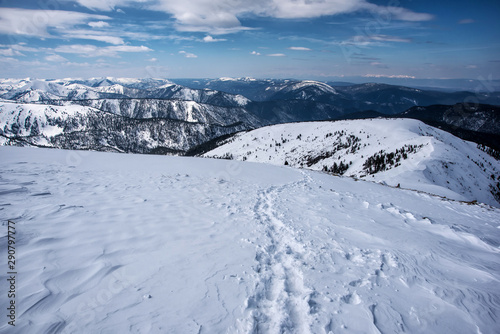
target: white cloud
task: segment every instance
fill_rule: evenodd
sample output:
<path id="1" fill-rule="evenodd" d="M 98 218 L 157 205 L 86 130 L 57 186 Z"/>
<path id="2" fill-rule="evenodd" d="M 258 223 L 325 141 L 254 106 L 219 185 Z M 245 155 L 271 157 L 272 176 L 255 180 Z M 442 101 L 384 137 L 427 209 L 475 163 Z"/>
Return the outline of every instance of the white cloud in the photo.
<path id="1" fill-rule="evenodd" d="M 59 55 L 55 54 L 52 54 L 45 57 L 45 60 L 53 62 L 66 62 L 69 61 L 65 58 Z"/>
<path id="2" fill-rule="evenodd" d="M 141 2 L 145 2 L 146 1 L 122 0 L 76 0 L 80 5 L 94 10 L 110 11 L 115 10 L 117 5 L 122 6 L 131 6 L 135 3 Z M 119 9 L 116 11 L 120 11 Z"/>
<path id="3" fill-rule="evenodd" d="M 212 42 L 218 42 L 227 41 L 227 39 L 216 39 L 209 35 L 207 35 L 207 36 L 203 38 L 203 42 L 209 43 Z"/>
<path id="4" fill-rule="evenodd" d="M 122 45 L 118 46 L 98 47 L 94 45 L 85 45 L 75 44 L 73 45 L 65 45 L 57 47 L 54 51 L 61 53 L 67 53 L 78 54 L 84 57 L 98 57 L 102 56 L 109 57 L 117 57 L 119 52 L 148 52 L 153 50 L 147 47 L 143 46 L 136 46 Z"/>
<path id="5" fill-rule="evenodd" d="M 180 54 L 184 55 L 184 57 L 189 58 L 197 58 L 197 55 L 190 53 L 189 53 L 185 51 L 179 51 L 179 55 Z"/>
<path id="6" fill-rule="evenodd" d="M 433 19 L 432 15 L 424 13 L 417 13 L 401 7 L 391 6 L 381 6 L 369 3 L 365 0 L 256 0 L 252 1 L 240 0 L 192 0 L 188 1 L 160 0 L 149 8 L 167 12 L 175 17 L 177 30 L 188 31 L 209 32 L 213 34 L 226 34 L 251 29 L 241 25 L 239 18 L 249 14 L 261 16 L 287 19 L 314 18 L 329 15 L 335 15 L 363 11 L 367 11 L 386 20 L 419 21 L 427 21 Z"/>
<path id="7" fill-rule="evenodd" d="M 107 20 L 111 18 L 105 16 L 68 11 L 54 10 L 40 10 L 11 8 L 3 8 L 0 11 L 0 33 L 11 35 L 18 35 L 33 36 L 45 38 L 55 37 L 49 33 L 48 29 L 55 29 L 60 32 L 79 24 L 85 24 L 91 20 Z"/>
<path id="8" fill-rule="evenodd" d="M 395 20 L 413 22 L 430 21 L 435 17 L 433 15 L 425 13 L 419 13 L 406 9 L 402 7 L 390 6 L 381 6 L 369 3 L 362 1 L 360 8 L 371 12 L 377 16 L 376 19 L 381 19 L 379 20 L 389 22 Z"/>
<path id="9" fill-rule="evenodd" d="M 266 56 L 275 57 L 285 57 L 286 55 L 282 53 L 276 53 L 274 54 L 269 54 Z"/>
<path id="10" fill-rule="evenodd" d="M 108 27 L 110 26 L 109 23 L 102 21 L 96 21 L 94 22 L 89 22 L 88 25 L 93 28 L 99 28 Z"/>
<path id="11" fill-rule="evenodd" d="M 38 52 L 41 50 L 39 49 L 25 46 L 25 43 L 17 43 L 19 44 L 5 45 L 0 44 L 0 48 L 6 48 L 11 49 L 16 51 L 33 52 Z M 18 54 L 21 55 L 23 54 Z"/>
<path id="12" fill-rule="evenodd" d="M 14 56 L 23 56 L 25 55 L 18 51 L 13 49 L 14 48 L 9 48 L 7 49 L 0 49 L 0 55 L 3 56 L 11 57 Z"/>
<path id="13" fill-rule="evenodd" d="M 395 36 L 381 35 L 358 35 L 353 37 L 349 40 L 345 41 L 339 43 L 340 46 L 353 46 L 362 47 L 379 46 L 383 46 L 385 41 L 386 42 L 407 43 L 411 43 L 411 39 L 404 38 Z"/>
<path id="14" fill-rule="evenodd" d="M 411 39 L 403 38 L 395 36 L 381 35 L 371 35 L 373 36 L 368 36 L 368 38 L 375 41 L 388 42 L 393 42 L 410 43 L 411 41 Z"/>
<path id="15" fill-rule="evenodd" d="M 107 33 L 98 31 L 76 30 L 69 30 L 63 34 L 63 37 L 73 39 L 83 39 L 99 41 L 111 44 L 118 45 L 124 44 L 124 40 L 120 37 L 113 36 L 109 36 Z"/>
<path id="16" fill-rule="evenodd" d="M 195 41 L 198 39 L 192 36 L 183 36 L 172 34 L 170 35 L 162 36 L 162 38 L 163 38 L 175 41 L 175 42 L 186 41 Z"/>
<path id="17" fill-rule="evenodd" d="M 1 57 L 0 55 L 0 62 L 5 63 L 18 63 L 19 61 L 19 60 L 14 58 L 8 57 Z"/>
<path id="18" fill-rule="evenodd" d="M 191 0 L 187 1 L 169 0 L 76 0 L 81 5 L 94 10 L 123 12 L 118 7 L 137 7 L 139 3 L 142 7 L 165 12 L 172 15 L 176 22 L 176 28 L 181 31 L 204 32 L 219 35 L 254 29 L 242 26 L 239 18 L 251 14 L 259 16 L 288 19 L 313 18 L 330 15 L 335 15 L 363 11 L 367 11 L 386 20 L 387 19 L 409 21 L 424 21 L 431 20 L 434 16 L 424 13 L 417 13 L 401 7 L 393 6 L 382 6 L 370 3 L 365 0 L 256 0 L 252 1 L 242 0 Z"/>
<path id="19" fill-rule="evenodd" d="M 370 63 L 370 65 L 375 67 L 382 68 L 387 68 L 389 67 L 385 64 L 381 62 L 378 61 L 374 61 Z"/>
<path id="20" fill-rule="evenodd" d="M 152 8 L 172 14 L 176 21 L 176 26 L 179 31 L 188 31 L 209 32 L 213 34 L 223 34 L 241 31 L 250 28 L 242 27 L 237 15 L 247 10 L 248 5 L 242 0 L 235 0 L 231 1 L 223 0 L 196 0 L 184 1 L 160 0 L 158 4 L 152 6 Z"/>
<path id="21" fill-rule="evenodd" d="M 311 49 L 306 47 L 290 47 L 287 49 L 291 50 L 298 51 L 311 51 Z"/>
<path id="22" fill-rule="evenodd" d="M 17 66 L 17 68 L 25 68 L 29 66 L 34 66 L 38 67 L 47 66 L 49 65 L 47 63 L 43 63 L 37 60 L 31 61 L 21 61 L 15 58 L 5 57 L 0 57 L 0 62 L 3 62 L 13 66 Z"/>
<path id="23" fill-rule="evenodd" d="M 261 54 L 261 53 L 254 51 L 253 51 L 249 54 L 260 56 Z"/>
<path id="24" fill-rule="evenodd" d="M 360 3 L 364 3 L 364 0 L 328 0 L 320 1 L 298 0 L 274 0 L 265 5 L 260 7 L 260 11 L 256 12 L 264 16 L 269 16 L 279 18 L 309 18 L 353 12 L 360 9 Z"/>
<path id="25" fill-rule="evenodd" d="M 87 56 L 91 56 L 97 52 L 98 48 L 97 46 L 91 45 L 84 45 L 77 44 L 73 45 L 66 45 L 60 46 L 55 49 L 56 52 L 67 53 L 79 54 Z M 97 56 L 99 55 L 94 55 Z"/>
<path id="26" fill-rule="evenodd" d="M 35 48 L 24 46 L 27 44 L 25 43 L 18 43 L 20 44 L 12 45 L 10 46 L 15 50 L 27 52 L 37 52 L 40 50 Z"/>
<path id="27" fill-rule="evenodd" d="M 112 46 L 104 48 L 102 49 L 112 50 L 115 52 L 146 52 L 153 51 L 153 50 L 145 46 L 136 46 L 122 45 L 120 46 Z"/>
<path id="28" fill-rule="evenodd" d="M 156 58 L 152 58 L 147 61 L 153 62 L 157 62 L 159 60 Z"/>
<path id="29" fill-rule="evenodd" d="M 72 68 L 77 67 L 86 67 L 91 68 L 89 67 L 95 68 L 96 66 L 96 64 L 91 64 L 87 62 L 83 63 L 81 63 L 67 62 L 63 64 L 64 66 Z M 97 67 L 101 67 L 99 63 L 97 66 Z"/>

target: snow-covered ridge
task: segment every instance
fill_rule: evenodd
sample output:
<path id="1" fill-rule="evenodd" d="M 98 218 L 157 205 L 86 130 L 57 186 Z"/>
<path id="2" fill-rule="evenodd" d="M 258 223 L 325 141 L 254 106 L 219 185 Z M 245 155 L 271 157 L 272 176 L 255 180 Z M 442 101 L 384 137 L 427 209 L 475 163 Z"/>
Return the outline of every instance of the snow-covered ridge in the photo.
<path id="1" fill-rule="evenodd" d="M 177 85 L 168 80 L 156 79 L 109 78 L 94 78 L 85 80 L 77 79 L 59 79 L 55 80 L 45 79 L 0 79 L 0 98 L 26 103 L 33 102 L 49 103 L 54 100 L 75 100 L 108 98 L 112 97 L 119 98 L 143 98 L 176 99 L 201 103 L 208 103 L 219 104 L 223 106 L 244 106 L 251 101 L 241 95 L 235 95 L 216 91 L 193 89 Z M 217 100 L 209 98 L 217 94 Z"/>
<path id="2" fill-rule="evenodd" d="M 110 99 L 112 100 L 85 100 L 86 105 L 74 105 L 64 101 L 61 105 L 27 104 L 7 102 L 0 102 L 0 145 L 34 145 L 68 149 L 113 150 L 121 152 L 142 153 L 175 153 L 179 154 L 216 137 L 247 129 L 248 125 L 238 121 L 243 119 L 251 123 L 255 120 L 248 116 L 243 108 L 225 108 L 201 104 L 191 101 L 133 99 Z"/>
<path id="3" fill-rule="evenodd" d="M 499 199 L 500 163 L 476 147 L 474 143 L 466 142 L 448 133 L 427 125 L 419 121 L 407 119 L 373 119 L 348 121 L 295 123 L 270 126 L 235 135 L 225 144 L 205 154 L 206 157 L 226 158 L 290 166 L 330 172 L 389 184 L 395 186 L 423 191 L 460 200 L 474 200 L 500 207 Z"/>
<path id="4" fill-rule="evenodd" d="M 325 83 L 309 80 L 306 80 L 298 82 L 286 86 L 281 88 L 280 90 L 285 91 L 290 91 L 303 89 L 308 88 L 318 89 L 324 93 L 337 94 L 339 93 L 332 87 Z"/>
<path id="5" fill-rule="evenodd" d="M 216 80 L 221 81 L 228 81 L 228 82 L 232 81 L 249 82 L 254 82 L 258 80 L 250 77 L 230 78 L 232 77 L 220 77 L 220 78 Z"/>

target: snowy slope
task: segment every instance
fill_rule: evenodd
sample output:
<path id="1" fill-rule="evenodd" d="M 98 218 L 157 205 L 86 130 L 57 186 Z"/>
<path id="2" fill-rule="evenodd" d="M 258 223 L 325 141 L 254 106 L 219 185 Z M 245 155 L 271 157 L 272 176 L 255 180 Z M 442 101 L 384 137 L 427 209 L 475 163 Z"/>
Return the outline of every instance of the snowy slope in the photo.
<path id="1" fill-rule="evenodd" d="M 47 138 L 62 134 L 69 119 L 75 119 L 79 117 L 84 117 L 90 112 L 98 111 L 88 107 L 76 106 L 57 106 L 33 104 L 20 104 L 0 101 L 0 134 L 26 137 L 30 136 L 37 137 L 34 143 L 44 145 L 48 144 Z M 77 125 L 72 131 L 77 131 L 83 129 Z M 4 143 L 4 139 L 0 137 L 0 145 Z"/>
<path id="2" fill-rule="evenodd" d="M 147 100 L 139 100 L 139 107 L 143 107 L 142 112 L 146 113 L 156 108 L 165 106 L 163 114 L 150 114 L 150 118 L 139 119 L 126 117 L 130 115 L 118 115 L 86 106 L 74 105 L 66 105 L 60 106 L 36 104 L 21 104 L 9 102 L 0 102 L 0 145 L 39 145 L 69 149 L 83 149 L 143 153 L 181 153 L 214 138 L 249 128 L 248 124 L 236 123 L 238 116 L 242 116 L 242 111 L 236 108 L 227 108 L 199 105 L 194 102 L 168 101 L 155 103 Z M 123 100 L 122 104 L 123 110 L 135 111 L 133 100 Z M 226 111 L 233 111 L 234 115 L 225 118 L 220 114 Z M 236 124 L 215 123 L 219 121 L 232 121 Z M 96 103 L 105 103 L 109 100 L 92 100 Z M 112 102 L 105 105 L 112 108 Z M 155 118 L 153 117 L 172 117 L 170 118 Z M 121 100 L 110 100 L 115 103 Z"/>
<path id="3" fill-rule="evenodd" d="M 5 147 L 0 147 L 0 209 L 2 258 L 6 259 L 8 218 L 16 223 L 16 327 L 9 326 L 5 318 L 0 324 L 1 333 L 351 333 L 496 333 L 500 320 L 500 269 L 498 265 L 500 238 L 500 210 L 480 205 L 469 205 L 416 192 L 311 171 L 234 161 Z M 0 273 L 2 291 L 7 291 L 5 271 Z"/>
<path id="4" fill-rule="evenodd" d="M 273 98 L 282 97 L 292 97 L 296 99 L 315 100 L 319 97 L 326 95 L 340 95 L 334 88 L 324 83 L 316 81 L 308 80 L 303 80 L 305 81 L 291 82 L 283 85 L 278 89 Z"/>
<path id="5" fill-rule="evenodd" d="M 249 127 L 256 127 L 262 125 L 262 122 L 256 117 L 245 109 L 240 107 L 229 107 L 200 103 L 194 101 L 182 100 L 144 99 L 100 99 L 65 102 L 64 105 L 73 104 L 78 104 L 92 107 L 107 112 L 131 118 L 140 119 L 147 119 L 160 118 L 175 119 L 190 122 L 213 123 L 224 125 L 228 125 L 240 122 L 244 123 Z"/>
<path id="6" fill-rule="evenodd" d="M 419 190 L 455 199 L 470 201 L 474 200 L 500 207 L 499 198 L 492 193 L 499 193 L 498 183 L 500 179 L 500 162 L 478 149 L 475 144 L 464 141 L 448 133 L 424 124 L 419 121 L 407 119 L 372 119 L 331 122 L 314 122 L 285 124 L 266 127 L 239 134 L 229 139 L 227 143 L 204 155 L 208 157 L 228 158 L 281 165 L 287 164 L 291 166 L 326 171 L 379 182 L 384 182 L 390 185 Z"/>

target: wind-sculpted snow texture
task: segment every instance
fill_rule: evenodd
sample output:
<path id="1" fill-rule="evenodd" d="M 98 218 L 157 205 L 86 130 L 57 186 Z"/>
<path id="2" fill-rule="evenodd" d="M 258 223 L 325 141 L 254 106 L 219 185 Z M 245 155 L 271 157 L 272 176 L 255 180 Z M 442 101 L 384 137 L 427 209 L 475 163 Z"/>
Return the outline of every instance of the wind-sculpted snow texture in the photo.
<path id="1" fill-rule="evenodd" d="M 459 200 L 470 201 L 474 200 L 500 207 L 500 162 L 478 148 L 476 144 L 464 141 L 446 132 L 427 125 L 419 121 L 408 119 L 372 119 L 329 122 L 313 122 L 286 124 L 265 127 L 235 135 L 224 144 L 204 155 L 208 157 L 225 158 L 299 167 L 345 175 L 372 181 L 383 182 L 392 186 L 419 190 Z"/>
<path id="2" fill-rule="evenodd" d="M 7 220 L 15 221 L 19 279 L 16 326 L 11 328 L 4 319 L 0 325 L 1 333 L 384 333 L 497 333 L 500 317 L 500 266 L 500 210 L 484 205 L 472 205 L 422 193 L 313 171 L 236 161 L 7 147 L 0 147 L 0 219 L 3 225 L 0 247 L 5 255 Z"/>

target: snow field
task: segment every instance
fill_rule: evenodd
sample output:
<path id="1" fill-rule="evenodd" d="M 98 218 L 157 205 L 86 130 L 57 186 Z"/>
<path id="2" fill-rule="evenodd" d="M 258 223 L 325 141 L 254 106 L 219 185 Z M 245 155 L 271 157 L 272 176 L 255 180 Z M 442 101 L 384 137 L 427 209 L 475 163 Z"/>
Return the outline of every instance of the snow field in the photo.
<path id="1" fill-rule="evenodd" d="M 484 205 L 469 205 L 417 192 L 305 170 L 233 161 L 5 147 L 0 147 L 0 219 L 4 225 L 8 219 L 16 221 L 19 282 L 16 328 L 0 323 L 0 332 L 25 333 L 123 333 L 384 333 L 399 332 L 422 333 L 495 333 L 498 326 L 500 306 L 499 280 L 500 210 Z M 5 238 L 1 238 L 0 248 L 5 252 Z"/>

